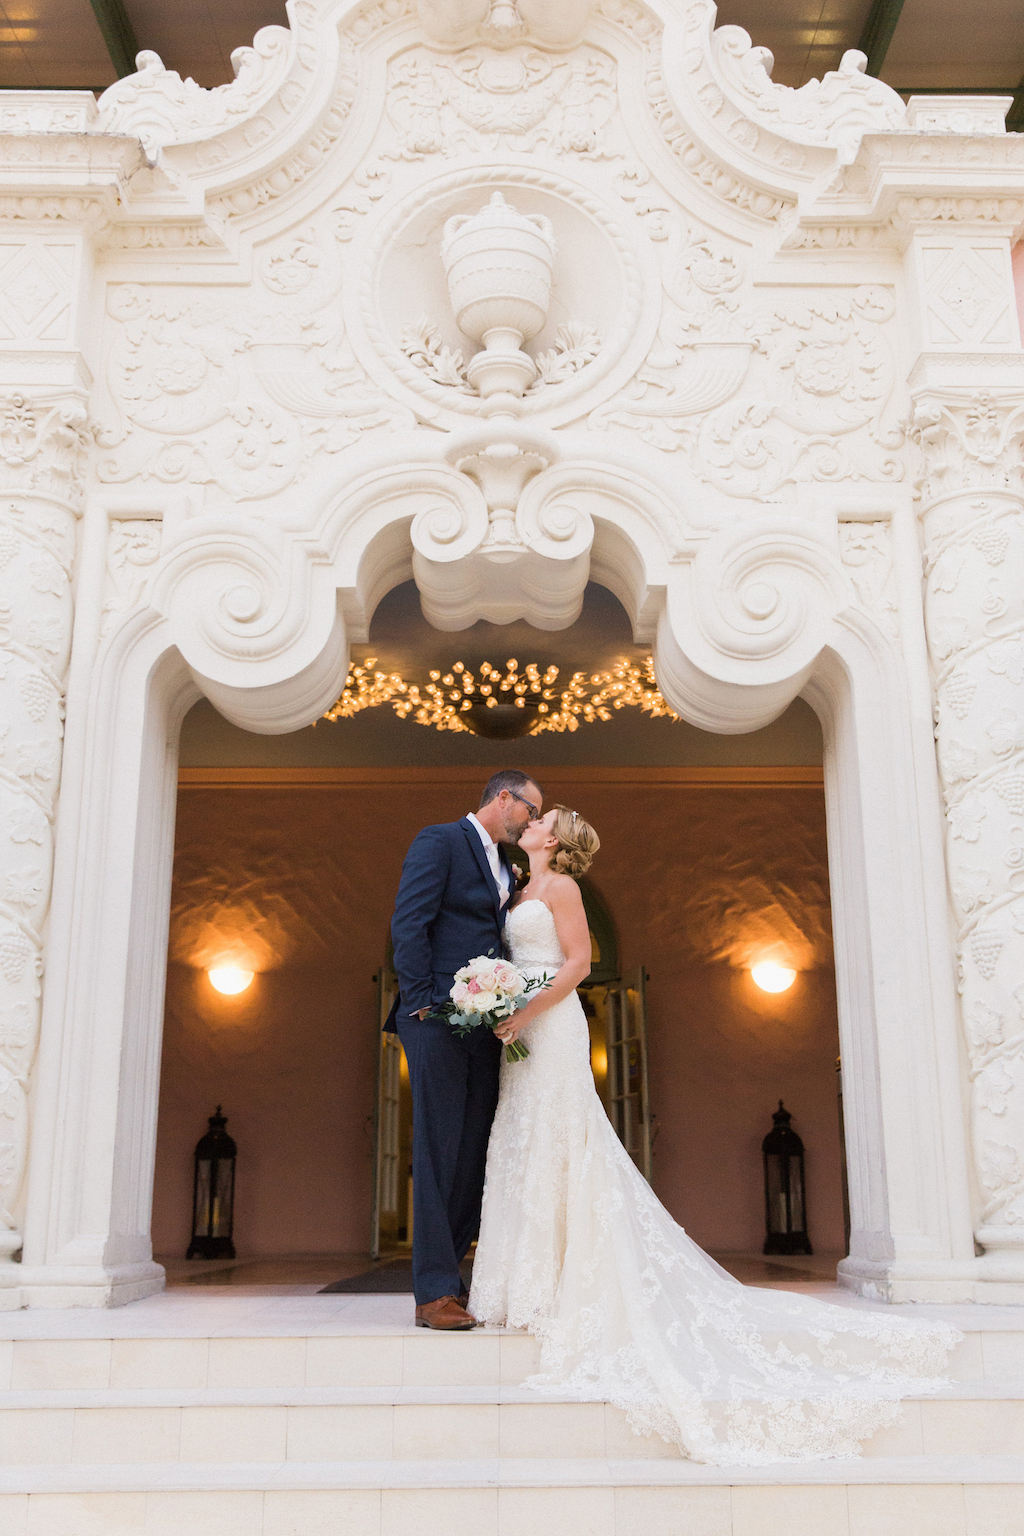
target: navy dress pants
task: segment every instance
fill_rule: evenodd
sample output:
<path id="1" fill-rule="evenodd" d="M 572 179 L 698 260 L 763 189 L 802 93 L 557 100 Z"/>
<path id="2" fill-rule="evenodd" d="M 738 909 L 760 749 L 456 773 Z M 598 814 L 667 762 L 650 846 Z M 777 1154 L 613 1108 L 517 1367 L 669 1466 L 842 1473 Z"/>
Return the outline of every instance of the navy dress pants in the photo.
<path id="1" fill-rule="evenodd" d="M 413 1284 L 417 1305 L 461 1292 L 459 1265 L 479 1229 L 487 1145 L 498 1098 L 501 1044 L 490 1030 L 482 1025 L 463 1038 L 456 1035 L 445 1021 L 436 1018 L 400 1017 L 396 1021 L 409 1068 L 413 1106 Z"/>

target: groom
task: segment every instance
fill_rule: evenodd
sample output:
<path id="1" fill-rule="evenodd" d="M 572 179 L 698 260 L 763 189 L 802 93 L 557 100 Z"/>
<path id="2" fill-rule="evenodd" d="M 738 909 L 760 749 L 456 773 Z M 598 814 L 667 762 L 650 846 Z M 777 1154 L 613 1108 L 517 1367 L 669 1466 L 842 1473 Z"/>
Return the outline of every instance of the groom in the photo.
<path id="1" fill-rule="evenodd" d="M 527 824 L 542 812 L 542 793 L 536 783 L 518 769 L 495 772 L 485 787 L 478 810 L 456 822 L 425 827 L 414 840 L 405 859 L 391 927 L 399 996 L 385 1027 L 398 1033 L 408 1062 L 413 1102 L 413 1273 L 417 1326 L 450 1331 L 474 1327 L 458 1268 L 479 1226 L 487 1143 L 497 1103 L 501 1044 L 486 1027 L 459 1038 L 443 1018 L 430 1016 L 432 1007 L 448 999 L 455 972 L 477 955 L 502 955 L 502 926 L 515 879 L 499 843 L 516 844 Z"/>

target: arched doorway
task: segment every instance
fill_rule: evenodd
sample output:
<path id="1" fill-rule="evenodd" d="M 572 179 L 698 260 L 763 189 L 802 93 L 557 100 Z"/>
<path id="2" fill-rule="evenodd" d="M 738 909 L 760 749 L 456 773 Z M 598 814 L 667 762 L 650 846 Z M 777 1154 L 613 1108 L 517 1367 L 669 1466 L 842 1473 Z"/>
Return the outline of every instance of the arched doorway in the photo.
<path id="1" fill-rule="evenodd" d="M 272 736 L 302 727 L 334 698 L 348 643 L 411 568 L 410 515 L 425 471 L 405 471 L 392 481 L 379 469 L 323 489 L 319 539 L 292 538 L 289 561 L 254 527 L 209 539 L 201 530 L 172 544 L 145 606 L 119 625 L 99 653 L 87 706 L 68 710 L 66 761 L 78 765 L 65 787 L 62 811 L 79 830 L 59 855 L 53 910 L 56 964 L 49 977 L 36 1118 L 44 1154 L 33 1161 L 22 1284 L 42 1294 L 74 1262 L 69 1298 L 129 1300 L 164 1283 L 151 1259 L 150 1218 L 179 725 L 201 692 L 234 722 Z M 591 463 L 576 485 L 595 510 L 591 571 L 624 604 L 636 643 L 655 641 L 656 676 L 671 704 L 693 724 L 734 736 L 772 721 L 799 692 L 822 720 L 852 1225 L 851 1252 L 841 1271 L 848 1283 L 894 1296 L 902 1285 L 930 1284 L 935 1264 L 954 1262 L 969 1234 L 963 1159 L 949 1152 L 950 1126 L 960 1126 L 951 998 L 933 961 L 946 922 L 939 881 L 921 883 L 921 870 L 942 856 L 934 822 L 934 776 L 924 772 L 930 740 L 908 703 L 911 681 L 890 636 L 858 609 L 843 609 L 843 587 L 827 543 L 806 528 L 753 522 L 685 549 L 675 546 L 666 491 Z M 447 487 L 455 471 L 432 470 L 434 490 Z M 575 482 L 569 466 L 559 469 L 558 493 Z"/>
<path id="2" fill-rule="evenodd" d="M 695 1237 L 724 1253 L 757 1250 L 763 1237 L 759 1142 L 779 1095 L 806 1114 L 816 1243 L 836 1256 L 842 1239 L 833 1066 L 837 1048 L 828 912 L 820 733 L 808 707 L 797 704 L 782 722 L 752 736 L 713 736 L 677 721 L 626 708 L 603 722 L 503 743 L 418 725 L 385 705 L 290 736 L 250 736 L 200 703 L 184 725 L 167 1015 L 165 1020 L 154 1229 L 158 1255 L 182 1253 L 195 1118 L 211 1093 L 236 1109 L 233 1130 L 240 1142 L 238 1249 L 248 1256 L 365 1251 L 371 1215 L 370 1121 L 390 1127 L 381 1150 L 379 1217 L 384 1243 L 407 1241 L 408 1109 L 402 1102 L 400 1053 L 382 1055 L 380 1100 L 372 1098 L 376 1009 L 371 978 L 381 974 L 386 926 L 404 847 L 420 825 L 470 810 L 490 769 L 508 760 L 532 768 L 552 801 L 579 805 L 599 826 L 605 847 L 584 887 L 596 959 L 585 1002 L 591 1018 L 595 1075 L 615 1125 L 643 1170 Z M 485 625 L 447 636 L 424 624 L 413 586 L 395 589 L 377 608 L 368 644 L 377 672 L 446 673 L 456 658 L 556 662 L 567 678 L 616 654 L 641 655 L 619 603 L 603 588 L 590 589 L 580 624 L 556 633 Z M 761 1007 L 745 967 L 773 939 L 802 945 L 800 986 L 782 1008 Z M 217 947 L 250 942 L 260 975 L 251 1002 L 216 999 L 202 973 Z M 650 971 L 653 1093 L 649 1093 L 642 972 Z M 810 900 L 804 934 L 796 929 L 801 893 Z M 651 1106 L 662 1134 L 651 1163 Z M 320 922 L 319 952 L 309 941 L 309 923 Z M 795 865 L 787 847 L 814 851 Z"/>

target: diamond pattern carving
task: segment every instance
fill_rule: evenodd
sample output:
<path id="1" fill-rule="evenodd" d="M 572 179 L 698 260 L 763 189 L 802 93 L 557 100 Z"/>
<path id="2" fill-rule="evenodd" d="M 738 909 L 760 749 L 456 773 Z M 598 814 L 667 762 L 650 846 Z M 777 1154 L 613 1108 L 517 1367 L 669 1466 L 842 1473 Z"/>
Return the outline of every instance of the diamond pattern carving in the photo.
<path id="1" fill-rule="evenodd" d="M 20 269 L 6 284 L 6 295 L 9 302 L 13 305 L 23 324 L 29 327 L 35 322 L 42 311 L 57 295 L 58 291 L 40 268 L 27 257 L 20 265 Z"/>
<path id="2" fill-rule="evenodd" d="M 1010 346 L 1015 340 L 1009 296 L 1010 291 L 1003 268 L 1003 255 L 998 249 L 964 240 L 925 251 L 926 294 L 926 322 L 929 345 L 944 347 Z"/>
<path id="3" fill-rule="evenodd" d="M 6 299 L 3 309 L 3 333 L 6 339 L 62 342 L 68 338 L 70 322 L 70 282 L 74 268 L 74 247 L 68 243 L 33 239 L 22 244 L 0 246 L 0 288 Z"/>

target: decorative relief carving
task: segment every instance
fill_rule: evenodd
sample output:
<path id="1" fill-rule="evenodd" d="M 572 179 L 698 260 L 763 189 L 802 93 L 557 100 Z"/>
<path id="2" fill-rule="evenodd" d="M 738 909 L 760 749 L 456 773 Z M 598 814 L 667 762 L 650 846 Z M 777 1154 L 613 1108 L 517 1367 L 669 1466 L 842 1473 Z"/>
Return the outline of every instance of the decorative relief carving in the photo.
<path id="1" fill-rule="evenodd" d="M 17 344 L 31 341 L 66 342 L 69 334 L 71 302 L 71 288 L 77 268 L 77 250 L 73 241 L 33 237 L 13 245 L 5 245 L 0 256 L 0 284 L 6 301 L 0 316 L 0 340 Z"/>
<path id="2" fill-rule="evenodd" d="M 860 224 L 831 225 L 827 224 L 799 224 L 795 226 L 782 243 L 782 250 L 812 249 L 829 251 L 836 250 L 867 250 L 892 246 L 894 241 L 889 229 L 882 225 Z"/>
<path id="3" fill-rule="evenodd" d="M 107 132 L 139 135 L 152 165 L 164 147 L 179 146 L 173 162 L 178 170 L 202 176 L 251 160 L 253 151 L 286 131 L 314 85 L 321 56 L 318 8 L 308 0 L 297 0 L 290 8 L 292 31 L 272 26 L 259 31 L 252 47 L 234 50 L 235 82 L 208 91 L 164 68 L 158 56 L 148 51 L 137 56 L 141 71 L 114 84 L 100 99 L 100 122 Z M 291 192 L 317 170 L 343 130 L 358 90 L 361 47 L 376 33 L 414 13 L 410 0 L 384 0 L 364 7 L 338 35 L 340 54 L 336 87 L 313 130 L 298 148 L 268 172 L 242 179 L 227 192 L 208 200 L 204 221 L 127 224 L 113 237 L 116 245 L 128 248 L 177 247 L 220 243 L 219 232 L 233 216 L 244 215 Z"/>
<path id="4" fill-rule="evenodd" d="M 1012 97 L 968 97 L 952 94 L 947 97 L 937 96 L 923 96 L 911 97 L 907 104 L 906 115 L 907 126 L 920 133 L 942 133 L 962 135 L 996 134 L 1001 135 L 1006 133 L 1005 119 Z"/>
<path id="5" fill-rule="evenodd" d="M 781 134 L 804 143 L 835 145 L 852 157 L 863 133 L 903 128 L 906 108 L 898 94 L 880 80 L 866 74 L 867 56 L 857 50 L 846 50 L 837 69 L 794 90 L 770 79 L 775 60 L 769 49 L 753 46 L 749 35 L 739 26 L 724 26 L 712 33 L 710 55 L 721 81 L 739 103 Z"/>
<path id="6" fill-rule="evenodd" d="M 0 491 L 33 491 L 73 506 L 79 505 L 81 498 L 81 477 L 84 472 L 88 443 L 86 410 L 79 401 L 70 398 L 13 393 L 0 396 Z"/>
<path id="7" fill-rule="evenodd" d="M 162 519 L 119 519 L 111 521 L 107 557 L 107 568 L 100 635 L 103 639 L 114 628 L 121 617 L 144 604 L 160 552 L 162 535 Z"/>
<path id="8" fill-rule="evenodd" d="M 52 872 L 52 826 L 59 784 L 65 684 L 72 629 L 71 565 L 74 546 L 74 520 L 63 485 L 60 504 L 39 496 L 0 495 L 0 829 L 0 1056 L 0 1255 L 6 1256 L 20 1248 L 21 1204 L 28 1146 L 30 1077 L 38 1040 L 45 925 Z M 64 411 L 74 418 L 79 408 L 72 403 Z"/>
<path id="9" fill-rule="evenodd" d="M 676 115 L 665 88 L 659 63 L 651 66 L 645 81 L 646 94 L 658 127 L 667 144 L 686 171 L 718 196 L 762 220 L 774 221 L 793 209 L 796 203 L 781 195 L 775 195 L 747 181 L 732 168 L 710 155 L 699 146 Z"/>
<path id="10" fill-rule="evenodd" d="M 420 49 L 390 65 L 385 103 L 396 136 L 395 147 L 383 152 L 415 160 L 438 154 L 450 157 L 467 152 L 576 154 L 600 157 L 606 154 L 606 129 L 616 107 L 615 63 L 605 54 L 588 48 L 568 59 L 555 57 L 525 45 L 503 49 L 476 47 L 445 58 Z"/>
<path id="11" fill-rule="evenodd" d="M 901 244 L 922 225 L 995 224 L 1018 230 L 1024 220 L 1024 198 L 1014 197 L 979 196 L 974 198 L 954 197 L 905 197 L 899 199 L 889 219 L 889 225 L 896 240 Z M 924 140 L 931 145 L 947 143 L 962 150 L 961 142 L 952 138 L 948 140 Z M 1024 140 L 1018 135 L 1009 135 L 1006 141 L 1021 139 L 1021 148 L 1024 153 Z"/>
<path id="12" fill-rule="evenodd" d="M 267 313 L 249 305 L 226 305 L 216 299 L 177 300 L 136 284 L 111 288 L 107 308 L 120 326 L 109 354 L 108 384 L 120 420 L 97 433 L 105 453 L 96 466 L 100 479 L 108 483 L 156 480 L 166 484 L 191 483 L 217 488 L 231 504 L 277 494 L 308 470 L 313 452 L 339 452 L 370 430 L 413 426 L 412 414 L 372 387 L 353 356 L 336 312 L 285 310 Z M 297 270 L 324 277 L 318 298 L 333 297 L 338 275 L 319 260 L 308 264 L 294 257 L 304 242 L 291 238 L 282 264 L 264 264 L 264 279 L 272 292 L 277 282 L 294 283 Z"/>
<path id="13" fill-rule="evenodd" d="M 1019 449 L 1024 427 L 1024 395 L 1013 396 L 980 391 L 966 398 L 948 391 L 937 391 L 916 397 L 909 431 L 921 450 L 921 473 L 916 484 L 924 506 L 951 492 L 988 488 L 1024 492 L 1024 466 Z M 948 559 L 960 558 L 950 547 Z"/>
<path id="14" fill-rule="evenodd" d="M 891 536 L 891 530 L 887 521 L 874 520 L 865 522 L 843 521 L 839 523 L 840 556 L 861 606 L 875 617 L 888 634 L 895 636 L 900 632 Z"/>
<path id="15" fill-rule="evenodd" d="M 509 47 L 524 36 L 549 47 L 567 47 L 576 39 L 586 23 L 592 8 L 591 0 L 561 0 L 557 6 L 550 5 L 547 0 L 418 0 L 417 8 L 422 28 L 439 43 L 463 46 L 481 37 Z"/>
<path id="16" fill-rule="evenodd" d="M 183 81 L 177 72 L 165 68 L 159 54 L 145 49 L 136 56 L 137 73 L 121 78 L 105 91 L 98 102 L 98 127 L 104 133 L 137 136 L 142 142 L 152 163 L 164 145 L 210 135 L 212 131 L 251 115 L 258 104 L 280 84 L 294 39 L 287 28 L 272 26 L 259 30 L 251 47 L 236 48 L 230 56 L 235 79 L 228 84 L 206 90 L 189 78 Z"/>
<path id="17" fill-rule="evenodd" d="M 461 332 L 477 342 L 480 348 L 466 366 L 466 379 L 485 403 L 485 410 L 519 414 L 522 395 L 537 380 L 537 366 L 523 347 L 544 328 L 551 297 L 552 271 L 557 248 L 552 223 L 544 214 L 524 214 L 508 203 L 501 192 L 494 192 L 486 206 L 475 213 L 453 215 L 445 223 L 440 253 L 445 269 L 453 313 Z"/>
<path id="18" fill-rule="evenodd" d="M 0 132 L 7 134 L 81 134 L 95 129 L 97 113 L 95 99 L 91 92 L 53 91 L 24 92 L 19 101 L 12 101 L 10 95 L 0 108 Z"/>
<path id="19" fill-rule="evenodd" d="M 459 475 L 444 497 L 414 517 L 411 533 L 414 550 L 413 564 L 425 615 L 438 629 L 462 629 L 480 617 L 504 624 L 522 616 L 533 622 L 562 627 L 578 617 L 589 572 L 595 523 L 582 505 L 585 477 L 577 472 L 569 484 L 527 431 L 518 424 L 500 423 L 508 438 L 495 436 L 496 429 L 483 428 L 472 452 L 453 450 L 452 462 Z"/>
<path id="20" fill-rule="evenodd" d="M 215 224 L 228 221 L 232 216 L 247 215 L 260 207 L 271 203 L 300 186 L 321 164 L 327 153 L 342 135 L 351 107 L 355 86 L 346 78 L 343 85 L 337 92 L 324 113 L 317 131 L 304 143 L 301 149 L 268 174 L 247 182 L 212 200 L 208 206 L 208 217 Z"/>
<path id="21" fill-rule="evenodd" d="M 450 349 L 444 342 L 436 324 L 424 316 L 415 323 L 403 328 L 400 344 L 402 352 L 435 383 L 470 394 L 474 393 L 466 378 L 466 364 L 461 350 Z"/>
<path id="22" fill-rule="evenodd" d="M 109 225 L 113 208 L 113 202 L 102 196 L 66 196 L 0 195 L 0 219 L 37 222 L 42 221 L 65 221 L 82 225 L 97 235 Z"/>
<path id="23" fill-rule="evenodd" d="M 902 197 L 885 217 L 869 216 L 877 221 L 866 222 L 871 176 L 871 161 L 886 161 L 886 140 L 872 139 L 870 163 L 843 167 L 828 189 L 832 195 L 818 198 L 811 213 L 793 224 L 782 243 L 782 249 L 843 249 L 866 250 L 874 248 L 903 249 L 912 233 L 932 224 L 938 227 L 960 224 L 999 224 L 1017 230 L 1024 221 L 1024 199 L 1013 197 Z M 952 137 L 943 140 L 923 139 L 930 160 L 942 160 L 939 146 L 948 144 L 950 150 L 960 155 L 973 143 Z M 829 222 L 827 209 L 833 218 L 849 211 L 848 197 L 854 204 L 849 222 Z M 1024 137 L 1012 134 L 1006 141 L 1021 140 L 1020 156 L 1024 156 Z"/>
<path id="24" fill-rule="evenodd" d="M 938 240 L 930 237 L 923 241 L 917 255 L 921 270 L 924 319 L 928 345 L 935 348 L 973 350 L 985 350 L 995 347 L 1017 347 L 1017 324 L 1013 304 L 1012 278 L 1005 242 L 965 237 Z"/>
<path id="25" fill-rule="evenodd" d="M 550 223 L 558 232 L 551 276 L 555 313 L 540 333 L 531 332 L 534 354 L 518 347 L 522 394 L 512 393 L 523 416 L 558 411 L 563 421 L 572 419 L 573 403 L 602 384 L 630 347 L 638 358 L 656 323 L 652 308 L 644 309 L 643 266 L 638 258 L 635 233 L 608 208 L 608 202 L 539 162 L 537 168 L 512 165 L 499 177 L 482 182 L 479 171 L 471 166 L 429 181 L 425 187 L 393 201 L 385 216 L 377 221 L 359 251 L 359 310 L 350 327 L 354 347 L 376 378 L 382 363 L 396 381 L 430 404 L 432 420 L 454 427 L 452 416 L 440 417 L 436 408 L 464 417 L 486 415 L 496 402 L 471 387 L 489 349 L 486 345 L 471 358 L 453 318 L 441 250 L 447 248 L 443 231 L 452 218 L 480 217 L 480 193 L 498 192 L 514 217 Z M 574 258 L 584 241 L 588 253 L 585 267 Z M 404 182 L 416 186 L 412 166 L 401 173 Z M 357 200 L 344 198 L 346 212 Z M 368 192 L 361 218 L 371 205 Z M 440 253 L 431 259 L 429 246 Z"/>
<path id="26" fill-rule="evenodd" d="M 995 1248 L 1024 1245 L 1024 1030 L 1006 1024 L 1019 1014 L 1015 994 L 1024 958 L 1024 596 L 1015 575 L 1024 561 L 1024 398 L 989 395 L 958 397 L 948 394 L 917 399 L 911 429 L 922 451 L 922 513 L 925 531 L 926 617 L 934 680 L 938 757 L 948 824 L 947 855 L 951 898 L 956 919 L 960 986 L 973 1087 L 973 1139 L 979 1178 L 986 1195 L 978 1240 Z"/>
<path id="27" fill-rule="evenodd" d="M 869 480 L 894 481 L 902 478 L 902 431 L 890 408 L 895 381 L 894 361 L 884 328 L 895 310 L 890 290 L 864 284 L 851 297 L 818 295 L 781 301 L 772 307 L 747 315 L 728 294 L 714 294 L 703 307 L 686 307 L 679 291 L 667 307 L 658 338 L 662 343 L 624 393 L 590 417 L 593 428 L 627 427 L 663 451 L 684 451 L 696 476 L 728 496 L 777 498 L 784 488 L 805 481 Z M 698 287 L 704 270 L 720 274 L 726 287 L 727 264 L 710 260 L 690 273 Z"/>

